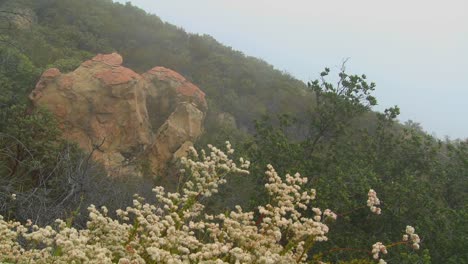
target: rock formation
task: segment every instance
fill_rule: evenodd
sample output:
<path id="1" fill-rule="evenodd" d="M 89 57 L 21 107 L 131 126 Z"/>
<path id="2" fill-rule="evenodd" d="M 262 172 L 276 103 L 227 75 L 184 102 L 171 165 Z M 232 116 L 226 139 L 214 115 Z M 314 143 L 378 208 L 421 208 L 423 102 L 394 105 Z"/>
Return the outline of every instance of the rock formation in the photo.
<path id="1" fill-rule="evenodd" d="M 65 74 L 54 68 L 44 72 L 30 96 L 33 105 L 45 107 L 52 111 L 58 119 L 65 138 L 79 144 L 84 149 L 91 152 L 94 148 L 93 158 L 103 164 L 110 175 L 151 173 L 157 175 L 164 173 L 168 163 L 174 158 L 174 154 L 182 156 L 203 131 L 203 122 L 207 108 L 204 93 L 178 73 L 163 67 L 156 67 L 141 75 L 122 66 L 123 59 L 118 53 L 98 55 L 91 60 L 85 62 L 73 72 Z"/>

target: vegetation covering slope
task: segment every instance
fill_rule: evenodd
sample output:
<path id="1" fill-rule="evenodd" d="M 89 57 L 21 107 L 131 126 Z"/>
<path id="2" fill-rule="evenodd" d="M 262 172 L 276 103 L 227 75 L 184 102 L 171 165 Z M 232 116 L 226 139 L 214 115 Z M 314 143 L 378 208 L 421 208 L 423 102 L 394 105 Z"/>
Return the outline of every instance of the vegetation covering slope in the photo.
<path id="1" fill-rule="evenodd" d="M 327 69 L 320 75 L 320 79 L 307 85 L 261 61 L 221 45 L 211 37 L 189 34 L 129 4 L 124 5 L 105 0 L 2 0 L 0 4 L 0 104 L 1 162 L 0 214 L 24 221 L 29 218 L 43 224 L 50 223 L 55 217 L 65 216 L 78 227 L 85 225 L 85 209 L 89 203 L 108 205 L 112 208 L 124 207 L 130 202 L 132 192 L 147 193 L 145 179 L 103 179 L 98 167 L 89 161 L 89 155 L 81 152 L 72 144 L 57 139 L 58 132 L 52 116 L 40 109 L 32 112 L 27 108 L 27 96 L 42 71 L 52 66 L 68 72 L 96 54 L 116 51 L 123 55 L 126 65 L 142 72 L 158 64 L 178 71 L 206 92 L 210 108 L 205 127 L 207 131 L 201 143 L 218 143 L 230 139 L 237 147 L 236 153 L 250 159 L 252 176 L 240 179 L 220 189 L 220 193 L 208 199 L 208 210 L 219 212 L 238 204 L 251 209 L 268 199 L 261 187 L 265 184 L 262 176 L 267 164 L 273 164 L 280 175 L 298 171 L 309 177 L 308 186 L 319 190 L 318 206 L 335 209 L 342 221 L 337 222 L 328 242 L 311 248 L 313 254 L 332 248 L 367 248 L 370 243 L 379 240 L 394 241 L 399 238 L 401 229 L 408 224 L 415 226 L 422 238 L 421 253 L 402 251 L 392 257 L 393 263 L 468 263 L 467 185 L 468 181 L 468 141 L 443 142 L 426 134 L 414 123 L 398 124 L 396 120 L 400 110 L 395 106 L 380 114 L 371 112 L 377 100 L 371 96 L 374 86 L 362 75 L 348 75 L 344 70 L 338 73 L 337 84 L 332 83 Z M 361 208 L 369 188 L 375 188 L 385 202 L 382 206 L 385 210 L 378 220 L 371 218 Z M 325 260 L 336 262 L 342 259 L 362 258 L 362 252 L 343 251 L 327 256 Z M 11 194 L 17 194 L 13 202 Z"/>

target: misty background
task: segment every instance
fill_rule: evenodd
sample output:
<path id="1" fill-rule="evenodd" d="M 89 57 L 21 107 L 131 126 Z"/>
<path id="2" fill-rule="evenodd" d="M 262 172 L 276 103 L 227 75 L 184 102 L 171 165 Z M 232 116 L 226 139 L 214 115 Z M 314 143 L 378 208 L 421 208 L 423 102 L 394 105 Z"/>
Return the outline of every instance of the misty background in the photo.
<path id="1" fill-rule="evenodd" d="M 260 58 L 303 81 L 315 80 L 324 67 L 329 67 L 336 72 L 344 59 L 349 58 L 347 65 L 348 72 L 367 75 L 369 80 L 376 82 L 377 86 L 375 94 L 380 104 L 374 109 L 380 111 L 397 104 L 401 109 L 400 121 L 412 120 L 421 124 L 424 130 L 440 138 L 448 135 L 451 139 L 468 137 L 468 108 L 466 103 L 468 96 L 468 17 L 466 13 L 468 4 L 467 0 L 427 1 L 416 0 L 408 1 L 401 0 L 387 1 L 366 0 L 346 1 L 321 1 L 299 0 L 292 1 L 266 0 L 239 0 L 235 1 L 205 0 L 190 1 L 174 0 L 131 0 L 132 4 L 158 16 L 165 21 L 183 28 L 188 32 L 211 35 L 222 43 L 248 55 Z M 117 0 L 122 3 L 129 2 Z"/>

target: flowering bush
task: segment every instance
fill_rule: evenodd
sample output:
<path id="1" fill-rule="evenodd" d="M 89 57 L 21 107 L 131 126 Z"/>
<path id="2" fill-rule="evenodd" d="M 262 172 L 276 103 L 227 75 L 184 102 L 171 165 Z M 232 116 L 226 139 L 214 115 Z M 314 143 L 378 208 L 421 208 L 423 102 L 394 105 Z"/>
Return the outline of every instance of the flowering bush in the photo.
<path id="1" fill-rule="evenodd" d="M 209 144 L 210 154 L 191 148 L 191 158 L 182 158 L 181 178 L 176 192 L 167 192 L 162 186 L 153 189 L 158 202 L 154 204 L 146 203 L 143 198 L 136 196 L 132 207 L 117 211 L 117 219 L 110 218 L 106 207 L 96 208 L 93 204 L 89 208 L 89 219 L 86 229 L 78 230 L 68 225 L 65 221 L 57 219 L 54 226 L 38 227 L 30 221 L 24 224 L 12 221 L 5 221 L 0 215 L 0 261 L 19 263 L 207 263 L 306 263 L 307 261 L 320 263 L 320 257 L 309 256 L 309 251 L 315 243 L 327 241 L 329 229 L 327 222 L 337 220 L 337 215 L 329 209 L 322 210 L 311 205 L 316 195 L 316 190 L 303 188 L 308 180 L 299 174 L 285 176 L 284 181 L 270 164 L 266 172 L 268 182 L 265 186 L 271 201 L 254 212 L 246 212 L 238 205 L 233 211 L 214 215 L 204 213 L 203 199 L 217 192 L 219 185 L 226 183 L 226 176 L 232 174 L 249 174 L 249 161 L 240 158 L 239 165 L 227 156 L 234 151 L 227 141 L 227 154 Z M 402 241 L 386 246 L 380 242 L 374 244 L 369 254 L 381 263 L 386 263 L 379 254 L 387 254 L 387 248 L 400 244 L 409 244 L 415 249 L 419 248 L 420 239 L 414 232 L 414 228 L 408 226 Z M 380 203 L 374 190 L 370 190 L 368 204 L 372 212 L 379 213 L 381 208 L 375 209 Z"/>

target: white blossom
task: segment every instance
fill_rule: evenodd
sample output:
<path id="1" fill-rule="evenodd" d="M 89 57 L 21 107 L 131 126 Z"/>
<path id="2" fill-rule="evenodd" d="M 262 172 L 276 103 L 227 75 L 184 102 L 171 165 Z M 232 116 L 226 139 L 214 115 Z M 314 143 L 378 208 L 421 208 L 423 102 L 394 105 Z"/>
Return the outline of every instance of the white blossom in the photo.
<path id="1" fill-rule="evenodd" d="M 265 174 L 268 182 L 265 187 L 270 199 L 268 204 L 259 207 L 254 211 L 246 211 L 240 206 L 229 212 L 212 215 L 204 211 L 203 199 L 217 193 L 220 186 L 226 183 L 226 177 L 232 174 L 248 175 L 250 162 L 241 158 L 238 165 L 228 156 L 234 152 L 230 142 L 226 142 L 226 153 L 209 144 L 209 154 L 202 150 L 199 154 L 194 148 L 190 148 L 190 158 L 180 158 L 180 164 L 184 167 L 180 170 L 181 178 L 179 192 L 169 192 L 159 185 L 153 189 L 157 204 L 149 204 L 141 197 L 135 194 L 132 206 L 116 211 L 117 218 L 109 217 L 107 208 L 90 205 L 88 209 L 89 219 L 85 228 L 79 230 L 68 226 L 64 220 L 57 219 L 53 226 L 39 227 L 28 220 L 24 225 L 14 221 L 7 221 L 0 215 L 0 258 L 16 263 L 107 263 L 132 264 L 152 262 L 161 263 L 305 263 L 310 259 L 307 253 L 314 242 L 327 242 L 329 229 L 324 221 L 328 219 L 336 219 L 337 215 L 329 209 L 322 210 L 312 205 L 317 193 L 315 189 L 304 189 L 307 179 L 299 174 L 287 175 L 283 178 L 279 176 L 272 165 L 268 165 Z M 409 225 L 402 240 L 409 242 L 415 250 L 419 248 L 420 238 Z M 380 202 L 374 190 L 369 190 L 367 204 L 373 213 L 380 213 Z M 381 264 L 386 262 L 380 258 L 380 254 L 387 254 L 387 249 L 380 241 L 372 246 L 373 257 Z M 13 193 L 12 200 L 17 197 Z"/>
<path id="2" fill-rule="evenodd" d="M 377 207 L 380 205 L 380 201 L 376 193 L 373 189 L 370 189 L 368 193 L 368 196 L 367 205 L 370 209 L 371 212 L 378 215 L 381 214 L 381 208 Z"/>

